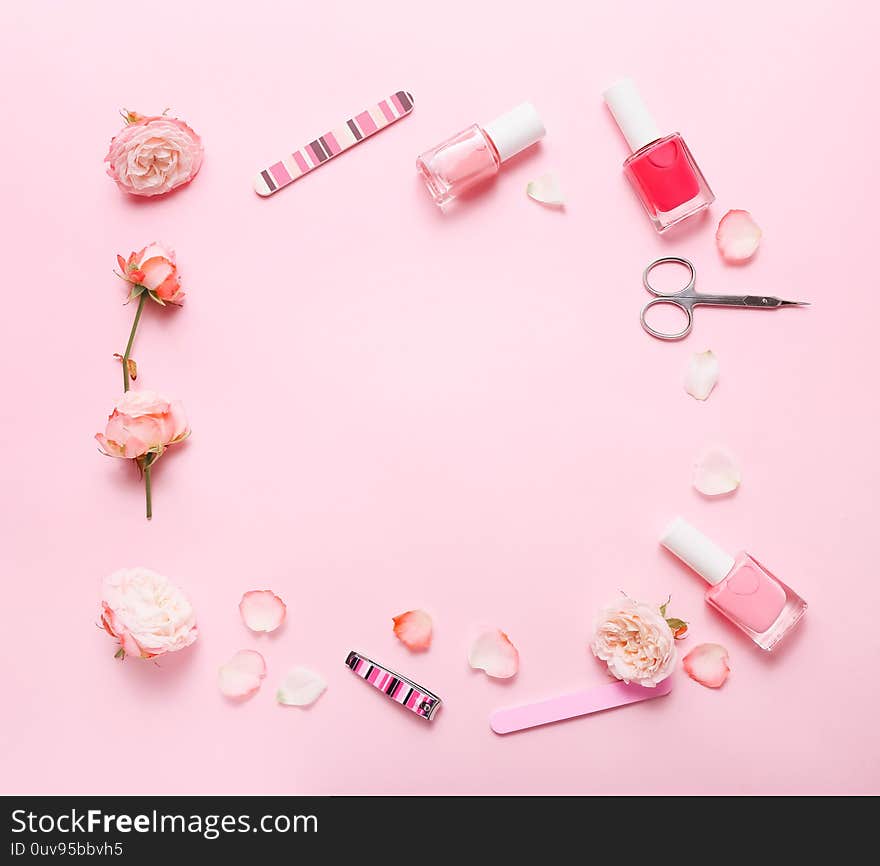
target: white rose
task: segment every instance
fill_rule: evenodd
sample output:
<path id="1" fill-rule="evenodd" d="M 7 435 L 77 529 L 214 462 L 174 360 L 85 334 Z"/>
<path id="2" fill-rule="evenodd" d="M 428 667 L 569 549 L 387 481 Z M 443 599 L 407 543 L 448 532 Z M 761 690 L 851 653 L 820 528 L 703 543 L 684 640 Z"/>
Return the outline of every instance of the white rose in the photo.
<path id="1" fill-rule="evenodd" d="M 103 585 L 102 623 L 106 631 L 119 641 L 122 653 L 148 659 L 185 648 L 194 642 L 198 635 L 194 611 L 187 597 L 167 578 L 147 568 L 121 569 L 105 578 Z"/>
<path id="2" fill-rule="evenodd" d="M 595 631 L 590 647 L 595 656 L 606 663 L 612 675 L 625 682 L 653 688 L 672 673 L 676 658 L 673 632 L 658 608 L 629 599 L 623 600 L 602 610 L 596 621 Z"/>

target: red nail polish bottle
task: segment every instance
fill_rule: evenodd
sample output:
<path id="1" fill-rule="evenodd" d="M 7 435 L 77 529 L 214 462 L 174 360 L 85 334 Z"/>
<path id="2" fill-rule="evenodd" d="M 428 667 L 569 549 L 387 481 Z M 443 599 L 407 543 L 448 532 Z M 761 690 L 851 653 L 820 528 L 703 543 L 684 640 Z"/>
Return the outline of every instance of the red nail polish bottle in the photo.
<path id="1" fill-rule="evenodd" d="M 679 132 L 663 136 L 631 80 L 623 79 L 604 92 L 604 99 L 633 152 L 624 163 L 624 171 L 658 232 L 661 232 L 708 207 L 714 200 L 714 195 Z"/>

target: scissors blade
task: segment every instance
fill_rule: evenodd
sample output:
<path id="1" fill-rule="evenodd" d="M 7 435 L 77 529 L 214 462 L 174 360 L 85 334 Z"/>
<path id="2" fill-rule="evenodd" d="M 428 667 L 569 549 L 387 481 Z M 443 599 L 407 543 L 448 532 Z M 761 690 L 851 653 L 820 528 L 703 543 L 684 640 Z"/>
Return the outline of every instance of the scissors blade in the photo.
<path id="1" fill-rule="evenodd" d="M 776 308 L 786 306 L 803 306 L 810 305 L 809 302 L 792 301 L 784 300 L 770 296 L 745 296 L 743 306 L 758 308 Z"/>

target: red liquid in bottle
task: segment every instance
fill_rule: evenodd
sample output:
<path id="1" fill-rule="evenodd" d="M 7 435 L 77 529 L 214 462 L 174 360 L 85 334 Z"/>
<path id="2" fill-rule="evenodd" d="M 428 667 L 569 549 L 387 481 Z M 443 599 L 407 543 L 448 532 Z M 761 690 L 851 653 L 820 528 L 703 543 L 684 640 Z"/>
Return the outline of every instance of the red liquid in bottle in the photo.
<path id="1" fill-rule="evenodd" d="M 628 170 L 633 176 L 634 180 L 657 211 L 668 212 L 695 198 L 700 191 L 700 185 L 685 144 L 680 137 L 673 135 L 653 143 L 632 156 L 628 162 Z"/>
<path id="2" fill-rule="evenodd" d="M 685 142 L 678 133 L 663 136 L 632 81 L 624 78 L 604 92 L 605 99 L 633 154 L 624 162 L 624 171 L 657 231 L 662 233 L 670 227 L 707 208 L 714 201 L 714 196 Z"/>

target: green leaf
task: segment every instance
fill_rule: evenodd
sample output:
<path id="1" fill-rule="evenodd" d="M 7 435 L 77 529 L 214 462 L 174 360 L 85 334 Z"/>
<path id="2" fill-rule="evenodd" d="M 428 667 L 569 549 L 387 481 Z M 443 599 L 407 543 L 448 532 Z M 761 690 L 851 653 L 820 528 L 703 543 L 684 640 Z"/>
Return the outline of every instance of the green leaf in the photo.
<path id="1" fill-rule="evenodd" d="M 671 600 L 671 595 L 669 595 L 666 601 L 661 605 L 659 609 L 661 614 L 664 618 L 666 617 L 667 607 Z"/>
<path id="2" fill-rule="evenodd" d="M 165 302 L 152 290 L 147 290 L 151 299 L 162 306 L 165 306 Z"/>
<path id="3" fill-rule="evenodd" d="M 115 654 L 114 653 L 114 658 L 120 659 L 124 659 L 125 655 L 125 651 L 121 646 Z"/>
<path id="4" fill-rule="evenodd" d="M 132 287 L 128 300 L 129 301 L 136 299 L 145 291 L 146 291 L 146 287 L 135 283 Z"/>
<path id="5" fill-rule="evenodd" d="M 688 623 L 678 618 L 667 618 L 666 621 L 673 633 L 683 627 L 687 629 Z"/>

